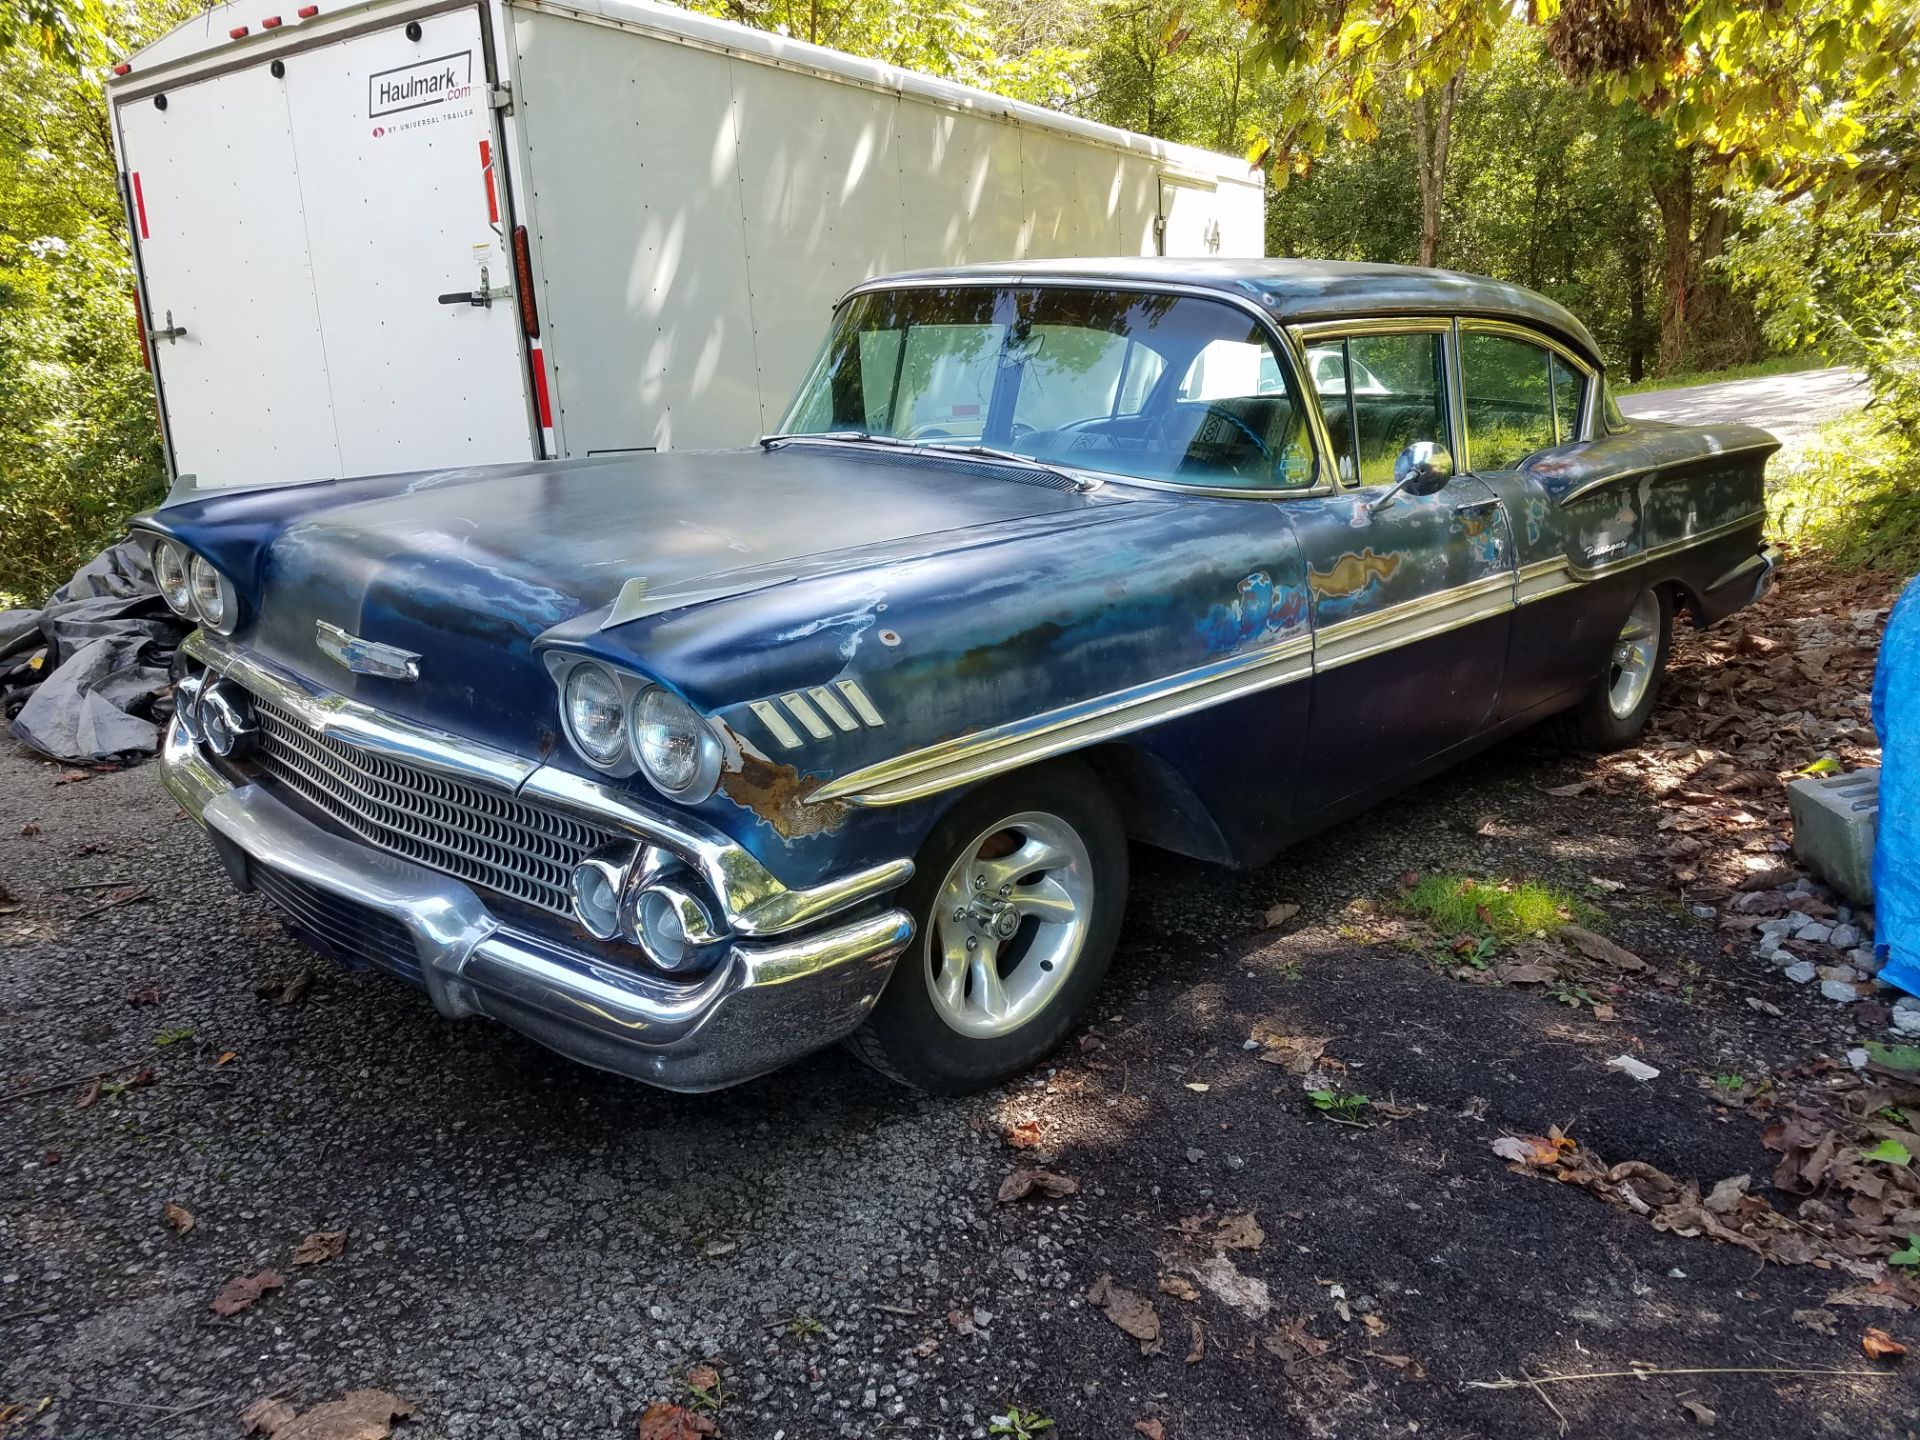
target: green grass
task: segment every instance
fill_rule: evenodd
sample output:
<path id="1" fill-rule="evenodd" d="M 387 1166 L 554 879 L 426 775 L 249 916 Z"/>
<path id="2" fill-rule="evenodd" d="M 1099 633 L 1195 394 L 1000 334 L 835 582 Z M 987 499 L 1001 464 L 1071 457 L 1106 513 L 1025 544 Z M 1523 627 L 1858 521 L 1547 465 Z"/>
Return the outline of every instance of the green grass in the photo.
<path id="1" fill-rule="evenodd" d="M 1541 932 L 1551 932 L 1576 919 L 1593 919 L 1595 912 L 1577 897 L 1537 881 L 1486 882 L 1472 877 L 1444 874 L 1425 877 L 1404 898 L 1404 904 L 1448 937 L 1465 934 L 1507 943 Z"/>
<path id="2" fill-rule="evenodd" d="M 1649 376 L 1637 382 L 1616 384 L 1609 380 L 1609 387 L 1615 396 L 1682 388 L 1699 385 L 1785 374 L 1830 366 L 1832 362 L 1815 353 L 1802 351 L 1714 371 L 1688 371 L 1666 376 Z"/>
<path id="3" fill-rule="evenodd" d="M 1768 501 L 1770 535 L 1819 552 L 1822 559 L 1843 570 L 1887 570 L 1903 576 L 1920 571 L 1920 488 L 1913 483 L 1915 452 L 1869 413 L 1845 416 L 1823 426 L 1817 436 L 1786 461 L 1771 467 Z"/>

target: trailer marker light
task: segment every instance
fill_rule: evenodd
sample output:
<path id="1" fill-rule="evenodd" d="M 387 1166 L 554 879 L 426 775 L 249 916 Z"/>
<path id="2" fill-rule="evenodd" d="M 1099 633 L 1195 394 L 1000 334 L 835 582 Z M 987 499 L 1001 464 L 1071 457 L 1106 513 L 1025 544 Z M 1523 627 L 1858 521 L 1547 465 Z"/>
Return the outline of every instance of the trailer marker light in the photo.
<path id="1" fill-rule="evenodd" d="M 319 12 L 319 7 L 315 5 L 307 5 L 299 8 L 296 12 L 297 18 L 304 20 L 314 18 Z"/>
<path id="2" fill-rule="evenodd" d="M 130 63 L 124 61 L 116 64 L 112 67 L 112 73 L 118 76 L 123 76 L 130 73 L 131 67 Z"/>
<path id="3" fill-rule="evenodd" d="M 147 215 L 139 171 L 132 171 L 130 177 L 137 218 L 141 239 L 150 239 Z"/>
<path id="4" fill-rule="evenodd" d="M 229 38 L 233 40 L 237 40 L 246 36 L 249 32 L 249 27 L 242 25 L 231 28 L 229 32 Z"/>
<path id="5" fill-rule="evenodd" d="M 536 308 L 531 269 L 529 236 L 526 225 L 518 225 L 512 232 L 511 240 L 514 286 L 518 299 L 524 333 L 532 340 L 540 337 L 540 325 Z"/>
<path id="6" fill-rule="evenodd" d="M 282 24 L 282 17 L 275 15 L 262 20 L 261 27 L 264 30 L 271 30 L 279 28 Z"/>

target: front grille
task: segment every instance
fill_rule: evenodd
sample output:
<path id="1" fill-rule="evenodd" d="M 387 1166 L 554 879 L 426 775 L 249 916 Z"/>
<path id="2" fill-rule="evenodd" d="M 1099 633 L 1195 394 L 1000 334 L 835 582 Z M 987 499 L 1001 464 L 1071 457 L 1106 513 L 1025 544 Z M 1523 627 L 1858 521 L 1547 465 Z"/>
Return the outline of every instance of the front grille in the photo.
<path id="1" fill-rule="evenodd" d="M 249 871 L 255 887 L 281 910 L 286 927 L 295 937 L 330 959 L 350 968 L 379 967 L 420 984 L 422 977 L 418 954 L 408 929 L 392 917 L 322 889 L 266 865 L 255 863 Z"/>
<path id="2" fill-rule="evenodd" d="M 279 706 L 255 696 L 255 707 L 260 723 L 259 766 L 267 776 L 362 840 L 468 883 L 561 916 L 571 916 L 571 875 L 576 864 L 593 849 L 622 838 L 619 834 L 571 814 L 353 748 L 313 730 Z"/>

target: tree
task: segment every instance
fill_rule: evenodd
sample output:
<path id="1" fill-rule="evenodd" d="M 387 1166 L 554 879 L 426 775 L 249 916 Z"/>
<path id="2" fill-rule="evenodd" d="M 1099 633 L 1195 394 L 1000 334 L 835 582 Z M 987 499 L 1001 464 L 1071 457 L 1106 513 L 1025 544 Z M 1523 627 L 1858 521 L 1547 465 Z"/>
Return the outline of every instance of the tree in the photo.
<path id="1" fill-rule="evenodd" d="M 75 3 L 65 3 L 61 0 L 0 0 L 0 52 L 23 47 L 72 67 L 97 53 L 103 18 L 98 0 L 79 0 Z"/>

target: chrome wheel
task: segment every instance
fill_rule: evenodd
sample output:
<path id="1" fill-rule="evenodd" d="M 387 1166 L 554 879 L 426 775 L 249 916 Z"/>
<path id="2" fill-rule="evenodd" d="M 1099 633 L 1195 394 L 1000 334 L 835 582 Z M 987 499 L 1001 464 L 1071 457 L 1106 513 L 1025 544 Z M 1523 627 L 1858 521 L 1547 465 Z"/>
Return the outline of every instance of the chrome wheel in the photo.
<path id="1" fill-rule="evenodd" d="M 1008 1034 L 1033 1019 L 1062 987 L 1084 948 L 1093 911 L 1094 883 L 1089 849 L 1076 830 L 1061 818 L 1040 811 L 1010 815 L 963 847 L 937 893 L 933 924 L 926 930 L 925 961 L 933 1007 L 947 1026 L 968 1037 L 988 1039 Z"/>
<path id="2" fill-rule="evenodd" d="M 1651 684 L 1659 661 L 1661 610 L 1659 595 L 1650 590 L 1643 593 L 1636 602 L 1615 643 L 1609 672 L 1608 701 L 1612 714 L 1622 721 L 1633 715 L 1641 705 Z"/>

